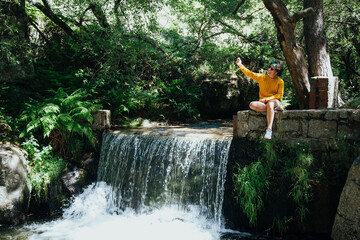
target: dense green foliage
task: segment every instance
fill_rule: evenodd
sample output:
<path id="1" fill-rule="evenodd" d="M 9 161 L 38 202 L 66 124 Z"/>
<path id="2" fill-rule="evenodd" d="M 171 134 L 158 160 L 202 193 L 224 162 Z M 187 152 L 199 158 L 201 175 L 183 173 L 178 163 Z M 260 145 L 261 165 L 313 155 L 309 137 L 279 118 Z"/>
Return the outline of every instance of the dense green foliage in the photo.
<path id="1" fill-rule="evenodd" d="M 204 79 L 216 79 L 235 71 L 235 58 L 240 55 L 248 67 L 256 72 L 267 66 L 270 60 L 284 60 L 276 35 L 276 30 L 272 17 L 260 0 L 246 0 L 235 13 L 233 13 L 239 1 L 224 1 L 184 0 L 180 1 L 164 0 L 138 1 L 88 1 L 58 0 L 45 6 L 44 2 L 17 1 L 0 3 L 1 34 L 0 63 L 0 104 L 7 107 L 0 110 L 2 119 L 10 119 L 14 129 L 20 130 L 13 120 L 24 111 L 30 98 L 41 102 L 51 97 L 51 91 L 62 87 L 69 93 L 82 89 L 89 93 L 91 98 L 99 99 L 104 108 L 112 110 L 114 122 L 120 122 L 130 118 L 145 117 L 160 120 L 184 120 L 201 117 L 199 106 L 202 95 L 201 84 Z M 357 97 L 360 91 L 359 76 L 360 71 L 359 58 L 359 16 L 360 6 L 356 0 L 349 1 L 345 4 L 337 1 L 327 0 L 324 4 L 324 18 L 335 75 L 339 76 L 343 100 L 350 100 Z M 289 108 L 297 108 L 296 101 L 289 73 L 285 71 L 282 77 L 285 81 L 285 100 L 290 104 Z M 302 9 L 302 2 L 284 1 L 291 13 Z M 299 22 L 297 34 L 299 43 L 304 47 L 302 27 Z"/>
<path id="2" fill-rule="evenodd" d="M 37 140 L 32 136 L 22 144 L 24 148 L 28 153 L 29 164 L 28 164 L 31 169 L 29 176 L 30 181 L 32 190 L 31 191 L 33 196 L 39 201 L 45 200 L 48 197 L 47 194 L 48 185 L 52 182 L 58 179 L 62 171 L 67 165 L 65 161 L 61 158 L 54 156 L 51 152 L 51 146 L 44 147 L 38 144 Z"/>
<path id="3" fill-rule="evenodd" d="M 20 135 L 20 137 L 33 133 L 41 132 L 42 136 L 50 139 L 49 141 L 55 151 L 62 156 L 65 157 L 81 151 L 86 140 L 93 145 L 95 144 L 95 139 L 91 128 L 92 120 L 93 122 L 92 112 L 100 108 L 101 107 L 88 100 L 83 100 L 89 95 L 82 91 L 78 90 L 68 95 L 61 87 L 52 98 L 46 98 L 43 102 L 35 101 L 32 103 L 27 104 L 26 110 L 22 113 L 21 120 L 27 124 L 25 129 Z"/>
<path id="4" fill-rule="evenodd" d="M 360 60 L 359 62 L 360 52 L 360 4 L 357 0 L 344 1 L 346 2 L 340 1 L 329 0 L 325 2 L 324 11 L 327 35 L 329 43 L 329 47 L 334 75 L 339 76 L 340 82 L 340 90 L 345 101 L 353 100 L 359 97 L 360 93 Z"/>

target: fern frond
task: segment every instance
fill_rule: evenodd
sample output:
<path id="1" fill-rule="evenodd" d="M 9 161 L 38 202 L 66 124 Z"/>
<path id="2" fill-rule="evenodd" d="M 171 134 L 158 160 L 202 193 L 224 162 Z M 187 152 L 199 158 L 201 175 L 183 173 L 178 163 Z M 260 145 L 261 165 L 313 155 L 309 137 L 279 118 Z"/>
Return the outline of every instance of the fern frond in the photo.
<path id="1" fill-rule="evenodd" d="M 55 113 L 51 113 L 49 114 L 43 115 L 40 119 L 42 127 L 43 127 L 43 135 L 44 137 L 48 137 L 53 130 L 57 125 L 57 115 Z"/>
<path id="2" fill-rule="evenodd" d="M 48 91 L 55 94 L 55 99 L 59 99 L 61 100 L 67 97 L 68 95 L 64 89 L 65 88 L 61 88 L 61 86 L 57 91 L 51 90 Z"/>
<path id="3" fill-rule="evenodd" d="M 93 133 L 91 127 L 87 126 L 86 126 L 84 130 L 84 134 L 93 146 L 94 146 L 95 142 L 95 140 L 93 136 Z"/>
<path id="4" fill-rule="evenodd" d="M 91 123 L 92 123 L 93 118 L 92 117 L 91 111 L 88 110 L 90 109 L 80 106 L 76 108 L 75 108 L 71 111 L 72 117 L 73 119 L 80 120 L 85 120 Z"/>
<path id="5" fill-rule="evenodd" d="M 41 125 L 41 121 L 38 117 L 38 119 L 34 119 L 34 120 L 29 122 L 26 127 L 27 134 L 28 133 L 32 132 L 34 131 L 38 129 L 38 127 L 39 129 Z"/>
<path id="6" fill-rule="evenodd" d="M 39 113 L 42 114 L 49 114 L 53 113 L 57 114 L 60 113 L 60 106 L 53 103 L 49 103 L 47 104 L 40 109 Z"/>
<path id="7" fill-rule="evenodd" d="M 74 121 L 70 115 L 66 113 L 62 113 L 57 116 L 58 125 L 60 129 L 60 130 L 64 131 L 73 131 L 73 125 L 78 124 L 76 121 Z"/>
<path id="8" fill-rule="evenodd" d="M 65 98 L 62 102 L 62 106 L 65 110 L 67 112 L 71 111 L 72 109 L 77 107 L 81 105 L 83 99 L 87 97 L 88 95 L 84 90 L 78 89 L 80 90 L 77 90 Z"/>

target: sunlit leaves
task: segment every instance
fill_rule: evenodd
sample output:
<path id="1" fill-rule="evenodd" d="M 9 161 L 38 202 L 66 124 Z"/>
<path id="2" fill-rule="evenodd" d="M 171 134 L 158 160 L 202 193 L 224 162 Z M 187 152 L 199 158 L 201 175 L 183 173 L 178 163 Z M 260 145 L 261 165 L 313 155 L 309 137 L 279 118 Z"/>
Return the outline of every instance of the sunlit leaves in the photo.
<path id="1" fill-rule="evenodd" d="M 82 90 L 78 90 L 68 95 L 61 87 L 56 93 L 55 97 L 47 99 L 43 102 L 34 101 L 32 104 L 28 104 L 27 109 L 23 112 L 21 120 L 27 123 L 26 129 L 22 132 L 21 137 L 25 136 L 31 133 L 42 132 L 43 138 L 50 138 L 50 141 L 55 149 L 59 151 L 63 156 L 69 154 L 72 150 L 74 146 L 70 146 L 72 141 L 77 138 L 85 137 L 90 143 L 94 144 L 94 140 L 91 128 L 91 125 L 93 120 L 91 112 L 92 113 L 101 107 L 95 104 L 91 101 L 85 99 L 88 95 Z"/>
<path id="2" fill-rule="evenodd" d="M 339 77 L 341 94 L 344 100 L 351 100 L 360 96 L 360 42 L 360 6 L 358 1 L 354 0 L 345 1 L 347 3 L 331 0 L 326 0 L 324 3 L 324 13 L 326 32 L 329 43 L 329 51 L 331 55 L 332 66 L 335 75 Z"/>
<path id="3" fill-rule="evenodd" d="M 31 191 L 34 195 L 37 200 L 40 201 L 47 199 L 48 195 L 48 185 L 59 177 L 62 171 L 67 165 L 63 159 L 55 156 L 51 152 L 52 148 L 49 146 L 44 147 L 40 145 L 36 139 L 31 135 L 22 145 L 28 154 L 28 165 L 31 169 L 29 176 L 30 181 L 31 185 Z"/>

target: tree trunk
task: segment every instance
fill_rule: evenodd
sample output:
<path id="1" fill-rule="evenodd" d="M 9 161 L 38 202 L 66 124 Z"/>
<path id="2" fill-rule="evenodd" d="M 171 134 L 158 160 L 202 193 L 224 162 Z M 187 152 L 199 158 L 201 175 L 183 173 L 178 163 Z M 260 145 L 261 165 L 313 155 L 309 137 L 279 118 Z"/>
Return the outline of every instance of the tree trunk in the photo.
<path id="1" fill-rule="evenodd" d="M 271 12 L 277 28 L 277 37 L 283 51 L 289 71 L 291 76 L 299 106 L 300 109 L 308 108 L 310 85 L 307 64 L 302 49 L 296 41 L 296 23 L 303 18 L 309 15 L 314 11 L 311 8 L 298 12 L 293 15 L 290 14 L 282 0 L 262 0 L 265 6 Z"/>
<path id="2" fill-rule="evenodd" d="M 328 52 L 327 38 L 324 27 L 323 14 L 323 0 L 304 0 L 303 4 L 304 8 L 313 8 L 315 12 L 310 16 L 303 19 L 304 25 L 304 33 L 305 37 L 306 51 L 308 55 L 308 60 L 310 75 L 310 77 L 320 76 L 324 76 L 328 77 L 329 85 L 329 91 L 328 96 L 331 104 L 327 107 L 336 107 L 340 106 L 344 103 L 341 98 L 338 94 L 338 89 L 337 78 L 333 78 L 333 73 L 331 65 L 330 56 Z"/>
<path id="3" fill-rule="evenodd" d="M 22 29 L 21 33 L 22 37 L 28 41 L 29 39 L 29 35 L 28 18 L 26 12 L 25 4 L 25 0 L 21 0 L 20 3 L 20 12 L 19 16 L 20 16 L 19 22 L 20 22 L 22 26 L 21 29 Z"/>
<path id="4" fill-rule="evenodd" d="M 312 7 L 316 11 L 312 15 L 308 17 L 303 19 L 304 25 L 304 33 L 305 37 L 306 51 L 308 54 L 308 58 L 310 77 L 317 76 L 322 76 L 333 77 L 333 74 L 330 61 L 330 57 L 328 51 L 326 34 L 324 29 L 323 16 L 323 0 L 304 0 L 303 4 L 304 8 Z"/>

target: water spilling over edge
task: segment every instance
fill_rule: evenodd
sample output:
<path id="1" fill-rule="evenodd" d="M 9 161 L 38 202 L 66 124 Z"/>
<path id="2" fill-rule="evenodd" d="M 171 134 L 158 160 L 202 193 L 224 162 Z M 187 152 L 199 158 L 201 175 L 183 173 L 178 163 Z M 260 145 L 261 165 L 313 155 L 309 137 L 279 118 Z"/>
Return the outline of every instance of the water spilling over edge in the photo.
<path id="1" fill-rule="evenodd" d="M 98 181 L 103 181 L 112 186 L 113 190 L 109 199 L 115 208 L 121 209 L 132 208 L 138 213 L 144 212 L 165 206 L 174 205 L 185 209 L 189 206 L 197 206 L 204 216 L 217 222 L 219 229 L 221 224 L 221 214 L 226 174 L 226 168 L 230 141 L 214 139 L 184 138 L 115 134 L 104 134 L 98 173 Z"/>
<path id="2" fill-rule="evenodd" d="M 129 135 L 125 136 L 114 134 L 109 134 L 104 137 L 101 160 L 99 168 L 99 181 L 90 186 L 81 194 L 73 199 L 70 205 L 64 210 L 62 218 L 50 222 L 29 224 L 12 231 L 11 237 L 4 239 L 37 239 L 41 240 L 50 239 L 58 240 L 107 239 L 146 239 L 150 240 L 175 239 L 213 240 L 226 239 L 221 237 L 221 212 L 226 171 L 227 158 L 230 142 L 226 141 L 182 138 L 178 139 L 169 137 L 160 139 L 153 137 L 144 138 Z M 239 238 L 228 239 L 251 239 L 249 234 L 236 232 Z M 122 156 L 120 161 L 116 156 Z"/>

